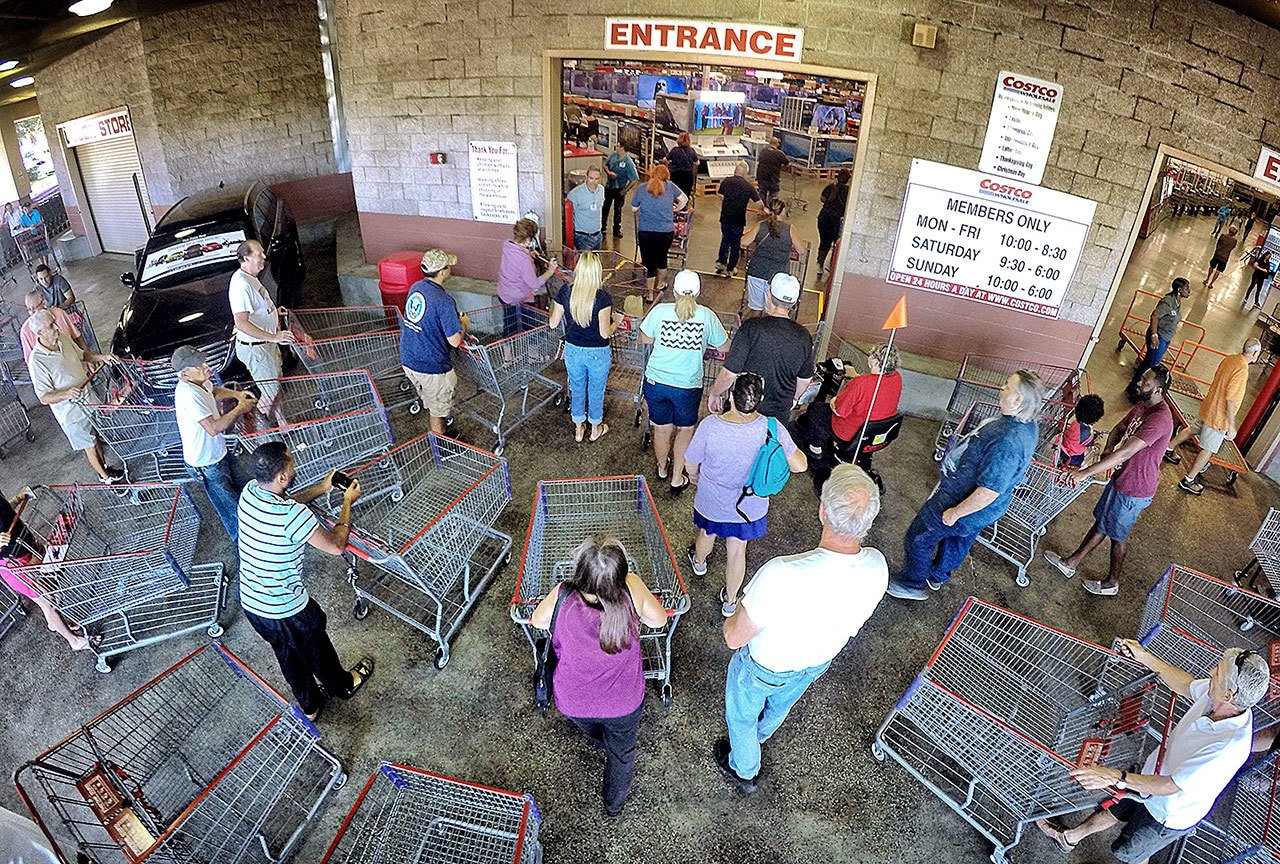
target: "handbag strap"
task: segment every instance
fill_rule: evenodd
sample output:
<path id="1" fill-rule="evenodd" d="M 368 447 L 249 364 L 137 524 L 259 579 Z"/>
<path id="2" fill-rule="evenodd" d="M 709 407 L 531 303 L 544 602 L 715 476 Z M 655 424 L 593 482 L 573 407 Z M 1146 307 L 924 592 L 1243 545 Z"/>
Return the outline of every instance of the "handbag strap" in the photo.
<path id="1" fill-rule="evenodd" d="M 558 593 L 556 601 L 553 607 L 553 611 L 548 628 L 548 637 L 552 635 L 554 628 L 561 606 L 569 594 L 574 593 L 568 588 L 566 583 L 562 582 L 557 585 Z"/>

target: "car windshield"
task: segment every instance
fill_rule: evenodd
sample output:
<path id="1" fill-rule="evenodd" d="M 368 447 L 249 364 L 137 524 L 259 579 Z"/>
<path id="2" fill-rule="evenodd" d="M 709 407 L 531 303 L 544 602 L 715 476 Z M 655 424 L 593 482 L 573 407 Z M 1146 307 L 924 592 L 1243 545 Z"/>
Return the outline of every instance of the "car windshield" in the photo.
<path id="1" fill-rule="evenodd" d="M 194 231 L 178 231 L 175 235 L 165 238 L 153 237 L 147 248 L 139 280 L 140 287 L 156 287 L 156 283 L 178 274 L 200 269 L 230 264 L 235 261 L 236 249 L 246 238 L 244 229 L 223 225 Z"/>

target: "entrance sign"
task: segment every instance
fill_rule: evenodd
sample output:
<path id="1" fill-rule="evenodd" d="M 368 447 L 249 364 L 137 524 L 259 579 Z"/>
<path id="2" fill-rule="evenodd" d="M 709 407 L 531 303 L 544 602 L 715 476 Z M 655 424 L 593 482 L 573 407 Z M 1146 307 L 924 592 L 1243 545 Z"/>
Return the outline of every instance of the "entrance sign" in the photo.
<path id="1" fill-rule="evenodd" d="M 470 174 L 470 183 L 473 218 L 479 221 L 512 224 L 520 218 L 519 205 L 516 144 L 509 142 L 469 142 Z"/>
<path id="2" fill-rule="evenodd" d="M 799 63 L 801 56 L 803 30 L 752 24 L 743 24 L 697 20 L 636 19 L 609 18 L 605 23 L 605 48 L 610 49 L 709 54 L 766 59 Z"/>
<path id="3" fill-rule="evenodd" d="M 1039 184 L 1043 176 L 1055 131 L 1062 100 L 1062 87 L 1060 83 L 1038 79 L 1007 71 L 1001 71 L 998 77 L 978 170 L 1019 181 L 1024 184 Z"/>
<path id="4" fill-rule="evenodd" d="M 1094 201 L 1031 185 L 1021 185 L 966 169 L 915 159 L 912 164 L 899 228 L 886 281 L 893 284 L 962 297 L 1047 318 L 1056 318 L 1078 264 L 1096 207 Z"/>
<path id="5" fill-rule="evenodd" d="M 68 147 L 76 147 L 84 144 L 133 134 L 129 110 L 125 106 L 114 110 L 69 121 L 58 125 L 62 133 Z"/>
<path id="6" fill-rule="evenodd" d="M 1254 177 L 1274 185 L 1280 185 L 1280 152 L 1264 147 L 1263 146 L 1255 169 Z"/>

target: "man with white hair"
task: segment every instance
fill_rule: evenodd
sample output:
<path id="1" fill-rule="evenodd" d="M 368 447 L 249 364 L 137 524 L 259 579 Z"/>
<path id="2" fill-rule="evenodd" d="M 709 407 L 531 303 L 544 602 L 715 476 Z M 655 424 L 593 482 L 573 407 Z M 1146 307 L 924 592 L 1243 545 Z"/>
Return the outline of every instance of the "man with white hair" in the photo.
<path id="1" fill-rule="evenodd" d="M 123 472 L 106 466 L 102 443 L 96 436 L 89 413 L 77 401 L 88 381 L 86 364 L 108 362 L 115 359 L 113 355 L 93 353 L 79 346 L 59 330 L 52 310 L 43 309 L 36 312 L 30 321 L 38 339 L 27 361 L 34 392 L 41 403 L 49 406 L 73 449 L 82 451 L 90 465 L 103 483 L 114 483 L 123 477 Z"/>
<path id="2" fill-rule="evenodd" d="M 713 757 L 726 776 L 743 793 L 753 792 L 761 760 L 761 746 L 781 725 L 791 708 L 871 616 L 884 594 L 888 578 L 887 561 L 878 550 L 862 545 L 881 506 L 877 485 L 857 466 L 837 466 L 824 488 L 818 512 L 822 533 L 818 548 L 804 553 L 774 558 L 760 568 L 750 582 L 733 616 L 722 625 L 726 645 L 735 652 L 728 667 L 725 690 L 728 737 L 717 740 Z"/>
<path id="3" fill-rule="evenodd" d="M 1187 426 L 1171 441 L 1164 455 L 1164 460 L 1172 464 L 1179 464 L 1183 458 L 1175 451 L 1194 436 L 1199 450 L 1187 474 L 1179 483 L 1179 488 L 1192 495 L 1201 495 L 1205 489 L 1197 478 L 1206 468 L 1212 456 L 1218 452 L 1227 439 L 1234 439 L 1237 431 L 1237 416 L 1243 401 L 1248 381 L 1248 367 L 1260 357 L 1262 346 L 1259 338 L 1246 339 L 1240 354 L 1225 356 L 1219 363 L 1205 397 L 1201 402 L 1198 414 L 1198 424 Z"/>
<path id="4" fill-rule="evenodd" d="M 999 395 L 999 415 L 984 421 L 960 440 L 943 461 L 940 482 L 908 528 L 904 540 L 904 567 L 888 587 L 888 594 L 902 600 L 922 601 L 950 580 L 955 569 L 964 561 L 978 535 L 1007 512 L 1015 489 L 1024 480 L 1038 441 L 1037 419 L 1045 396 L 1045 385 L 1033 371 L 1019 370 L 1008 377 Z"/>
<path id="5" fill-rule="evenodd" d="M 1227 648 L 1207 679 L 1200 679 L 1161 660 L 1134 640 L 1121 640 L 1120 651 L 1157 674 L 1167 687 L 1193 703 L 1165 740 L 1164 748 L 1151 751 L 1141 773 L 1097 765 L 1076 768 L 1070 775 L 1088 790 L 1113 790 L 1123 796 L 1106 809 L 1098 806 L 1084 822 L 1070 829 L 1057 820 L 1037 820 L 1037 827 L 1068 855 L 1083 839 L 1121 824 L 1125 825 L 1111 846 L 1112 853 L 1122 864 L 1141 864 L 1191 831 L 1209 813 L 1218 797 L 1250 755 L 1252 731 L 1252 707 L 1266 695 L 1271 682 L 1269 665 L 1260 653 L 1240 648 Z"/>

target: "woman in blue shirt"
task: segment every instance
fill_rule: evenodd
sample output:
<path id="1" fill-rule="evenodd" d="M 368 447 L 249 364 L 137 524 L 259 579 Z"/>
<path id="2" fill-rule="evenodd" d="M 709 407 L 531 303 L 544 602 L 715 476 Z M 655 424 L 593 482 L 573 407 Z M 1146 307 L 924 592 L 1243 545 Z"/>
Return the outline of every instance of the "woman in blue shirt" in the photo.
<path id="1" fill-rule="evenodd" d="M 602 288 L 603 270 L 598 253 L 588 251 L 581 255 L 575 267 L 571 285 L 564 285 L 552 301 L 549 325 L 554 330 L 563 319 L 565 327 L 564 359 L 570 390 L 571 414 L 575 427 L 575 441 L 582 442 L 585 433 L 584 424 L 589 421 L 592 427 L 589 441 L 595 442 L 608 431 L 608 425 L 603 422 L 603 406 L 606 383 L 611 365 L 610 339 L 619 325 L 612 318 L 612 296 Z"/>
<path id="2" fill-rule="evenodd" d="M 632 209 L 637 218 L 637 240 L 641 261 L 645 265 L 647 277 L 653 279 L 653 291 L 656 296 L 665 286 L 665 274 L 668 264 L 667 257 L 674 238 L 674 212 L 686 208 L 689 199 L 670 179 L 670 172 L 666 166 L 659 164 L 650 169 L 648 182 L 642 187 L 636 189 L 632 197 Z"/>

